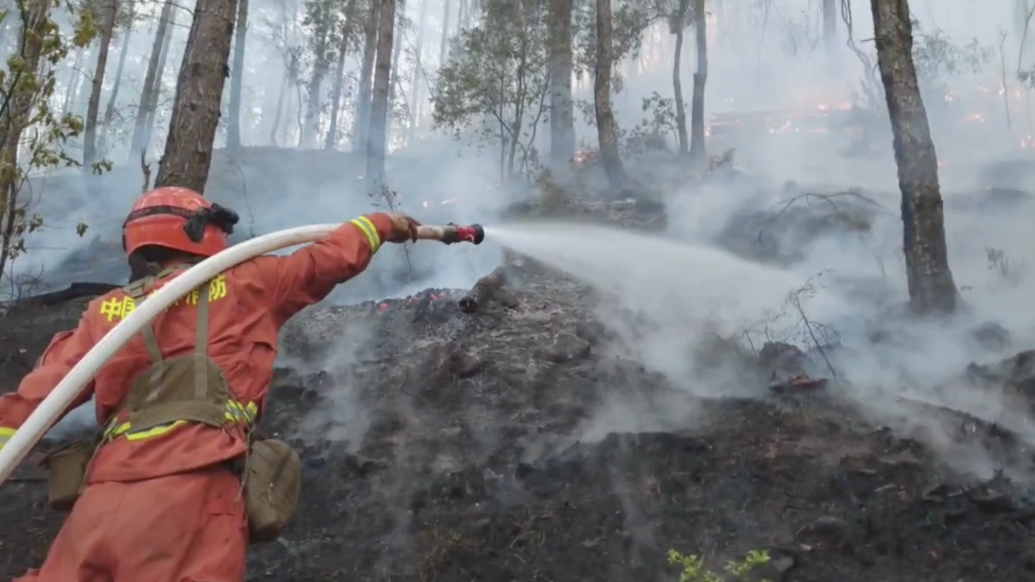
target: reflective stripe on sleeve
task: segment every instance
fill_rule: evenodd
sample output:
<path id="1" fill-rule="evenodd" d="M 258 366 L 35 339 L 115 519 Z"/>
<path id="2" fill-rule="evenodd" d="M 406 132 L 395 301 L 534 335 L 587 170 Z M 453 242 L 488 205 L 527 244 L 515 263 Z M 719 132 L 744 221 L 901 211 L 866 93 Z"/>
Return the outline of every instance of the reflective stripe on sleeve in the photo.
<path id="1" fill-rule="evenodd" d="M 15 434 L 16 430 L 12 428 L 0 427 L 0 448 L 3 448 Z"/>
<path id="2" fill-rule="evenodd" d="M 382 244 L 382 241 L 376 227 L 370 219 L 365 216 L 362 216 L 349 222 L 362 230 L 366 237 L 370 246 L 371 252 L 376 252 Z"/>

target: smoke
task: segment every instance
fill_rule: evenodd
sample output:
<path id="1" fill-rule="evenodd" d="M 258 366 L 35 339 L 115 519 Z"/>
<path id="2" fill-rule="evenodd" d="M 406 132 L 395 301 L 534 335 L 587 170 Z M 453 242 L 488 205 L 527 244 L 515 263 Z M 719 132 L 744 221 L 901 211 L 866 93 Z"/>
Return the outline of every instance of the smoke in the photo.
<path id="1" fill-rule="evenodd" d="M 734 146 L 737 176 L 701 183 L 681 166 L 646 156 L 627 158 L 630 173 L 659 191 L 668 211 L 667 241 L 579 226 L 558 239 L 556 228 L 496 228 L 491 237 L 587 280 L 608 296 L 599 311 L 624 341 L 613 349 L 630 353 L 695 397 L 750 396 L 765 390 L 744 382 L 735 360 L 718 362 L 709 346 L 718 338 L 748 352 L 768 341 L 786 341 L 814 351 L 814 340 L 800 335 L 803 317 L 837 332 L 841 347 L 828 353 L 832 365 L 853 388 L 837 396 L 875 422 L 930 435 L 951 435 L 945 424 L 900 397 L 945 406 L 1024 432 L 1025 420 L 1005 395 L 975 394 L 947 380 L 970 362 L 998 358 L 971 338 L 970 329 L 992 320 L 1007 328 L 1017 346 L 1030 345 L 1035 315 L 1026 305 L 1031 292 L 1032 235 L 1025 218 L 1032 211 L 1030 198 L 1003 202 L 982 193 L 990 185 L 1032 189 L 1032 175 L 1014 171 L 1034 130 L 1025 111 L 1027 94 L 1015 81 L 1017 69 L 1031 67 L 1009 8 L 990 5 L 977 14 L 962 0 L 940 3 L 938 13 L 917 5 L 918 38 L 949 40 L 930 49 L 974 46 L 992 52 L 979 67 L 968 66 L 965 54 L 946 50 L 921 63 L 924 96 L 938 149 L 952 269 L 969 310 L 949 323 L 919 325 L 888 310 L 906 298 L 897 179 L 886 116 L 858 117 L 849 107 L 865 97 L 859 81 L 872 77 L 846 43 L 843 23 L 829 51 L 823 42 L 817 3 L 796 0 L 740 10 L 716 10 L 709 16 L 710 62 L 706 101 L 712 154 Z M 370 197 L 363 189 L 364 159 L 342 136 L 329 151 L 301 141 L 305 114 L 301 85 L 286 64 L 306 35 L 293 3 L 259 3 L 249 32 L 245 148 L 230 152 L 221 131 L 205 195 L 238 210 L 242 217 L 235 241 L 303 224 L 342 222 L 373 210 L 399 209 L 426 223 L 496 223 L 503 207 L 532 193 L 532 187 L 500 184 L 496 144 L 419 128 L 418 139 L 388 156 L 387 179 L 397 198 Z M 133 125 L 116 121 L 109 154 L 116 168 L 100 178 L 104 197 L 87 197 L 85 178 L 78 172 L 54 172 L 31 180 L 37 209 L 49 224 L 26 240 L 29 250 L 14 266 L 20 273 L 43 269 L 45 282 L 55 287 L 77 280 L 124 281 L 125 267 L 118 244 L 121 221 L 143 183 L 138 157 L 121 137 Z M 427 287 L 468 287 L 499 263 L 498 247 L 459 248 L 423 243 L 410 247 L 384 246 L 367 271 L 335 292 L 328 303 L 341 304 L 406 295 Z M 310 365 L 332 371 L 337 384 L 328 394 L 330 405 L 312 417 L 308 430 L 353 444 L 366 430 L 357 372 L 368 359 L 370 330 L 358 321 L 327 361 Z M 652 116 L 642 105 L 653 93 L 671 97 L 671 37 L 662 23 L 645 33 L 638 60 L 621 63 L 622 89 L 612 103 L 621 128 L 629 131 Z M 608 426 L 635 430 L 666 429 L 700 420 L 682 407 L 645 407 L 623 400 L 607 405 L 588 434 Z M 151 34 L 133 36 L 117 109 L 134 107 L 139 97 Z M 852 39 L 863 53 L 873 54 L 872 23 L 864 2 L 854 3 Z M 166 86 L 173 87 L 187 29 L 174 27 Z M 164 141 L 168 107 L 163 107 L 148 151 L 153 173 Z M 596 144 L 595 129 L 577 115 L 575 132 L 585 144 Z M 958 455 L 978 474 L 991 466 L 986 456 Z M 592 100 L 591 79 L 582 76 L 576 84 L 577 99 Z M 683 80 L 693 72 L 693 42 L 685 44 Z M 895 338 L 894 344 L 874 345 L 868 338 L 876 329 Z M 85 92 L 72 92 L 72 111 L 86 111 Z M 832 194 L 858 187 L 862 196 L 808 197 L 809 193 Z M 65 423 L 92 422 L 92 415 L 77 411 Z M 78 72 L 69 67 L 58 83 L 64 90 Z M 1007 33 L 1002 50 L 1006 64 L 999 67 L 999 31 Z M 404 70 L 415 62 L 409 46 L 401 58 Z M 359 61 L 350 55 L 345 72 L 353 78 Z M 540 131 L 539 149 L 546 152 L 549 132 Z M 74 232 L 79 221 L 90 226 L 84 238 Z M 726 132 L 734 126 L 761 128 L 754 132 Z M 426 57 L 439 43 L 428 34 Z M 639 319 L 631 322 L 620 310 L 633 311 Z"/>

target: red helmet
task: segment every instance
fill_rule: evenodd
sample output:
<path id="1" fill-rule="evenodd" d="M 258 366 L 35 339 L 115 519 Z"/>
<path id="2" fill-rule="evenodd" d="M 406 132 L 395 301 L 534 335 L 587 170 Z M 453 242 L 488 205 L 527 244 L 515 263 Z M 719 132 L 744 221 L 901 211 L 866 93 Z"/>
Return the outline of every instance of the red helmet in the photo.
<path id="1" fill-rule="evenodd" d="M 234 211 L 212 203 L 195 191 L 180 187 L 161 187 L 144 194 L 134 205 L 123 225 L 123 247 L 129 254 L 144 246 L 158 246 L 207 257 L 226 249 L 228 245 L 228 236 L 240 218 Z"/>

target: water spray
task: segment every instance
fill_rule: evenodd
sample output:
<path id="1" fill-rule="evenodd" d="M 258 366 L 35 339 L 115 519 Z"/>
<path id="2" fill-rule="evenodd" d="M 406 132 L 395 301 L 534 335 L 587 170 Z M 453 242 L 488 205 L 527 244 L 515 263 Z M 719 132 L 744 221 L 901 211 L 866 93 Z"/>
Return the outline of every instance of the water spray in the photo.
<path id="1" fill-rule="evenodd" d="M 105 335 L 69 372 L 0 450 L 0 484 L 7 480 L 17 466 L 69 407 L 85 386 L 108 360 L 157 316 L 175 302 L 224 271 L 255 257 L 284 248 L 317 241 L 341 226 L 337 223 L 299 227 L 267 234 L 233 246 L 195 265 L 164 285 Z M 486 235 L 481 225 L 462 226 L 448 224 L 441 226 L 422 225 L 417 228 L 417 240 L 434 240 L 449 244 L 464 242 L 480 245 Z"/>

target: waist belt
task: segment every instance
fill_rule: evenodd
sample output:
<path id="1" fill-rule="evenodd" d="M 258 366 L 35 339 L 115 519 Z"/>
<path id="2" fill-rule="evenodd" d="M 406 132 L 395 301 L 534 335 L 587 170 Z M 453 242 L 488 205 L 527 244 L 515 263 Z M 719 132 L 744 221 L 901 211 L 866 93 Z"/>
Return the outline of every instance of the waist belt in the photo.
<path id="1" fill-rule="evenodd" d="M 142 440 L 164 435 L 193 421 L 187 420 L 177 420 L 161 425 L 134 432 L 131 421 L 120 422 L 116 416 L 108 424 L 104 431 L 103 437 L 106 442 L 122 436 L 131 441 Z M 248 430 L 254 425 L 259 410 L 255 403 L 243 404 L 234 400 L 228 400 L 226 405 L 225 418 L 228 423 L 241 425 Z"/>

